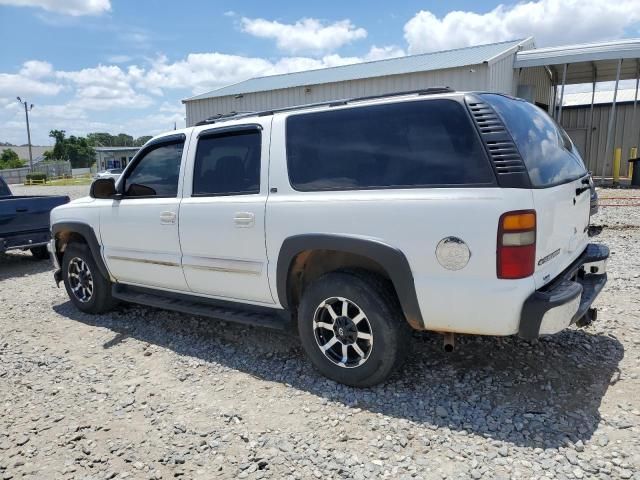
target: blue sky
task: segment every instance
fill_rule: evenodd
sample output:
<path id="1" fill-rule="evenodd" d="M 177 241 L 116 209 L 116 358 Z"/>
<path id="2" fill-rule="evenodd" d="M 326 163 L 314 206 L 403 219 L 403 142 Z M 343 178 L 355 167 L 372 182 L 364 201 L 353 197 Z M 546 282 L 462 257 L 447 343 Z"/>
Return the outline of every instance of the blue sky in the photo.
<path id="1" fill-rule="evenodd" d="M 614 3 L 597 0 L 546 0 L 501 4 L 490 1 L 413 1 L 395 2 L 373 0 L 366 2 L 205 1 L 97 0 L 0 0 L 0 109 L 1 141 L 25 143 L 24 117 L 15 98 L 18 94 L 36 105 L 31 113 L 34 144 L 49 144 L 48 130 L 61 128 L 72 134 L 85 134 L 92 131 L 125 132 L 135 136 L 158 133 L 184 124 L 183 98 L 255 76 L 315 68 L 533 36 L 538 46 L 554 45 L 640 36 L 640 6 L 638 0 L 619 0 Z"/>

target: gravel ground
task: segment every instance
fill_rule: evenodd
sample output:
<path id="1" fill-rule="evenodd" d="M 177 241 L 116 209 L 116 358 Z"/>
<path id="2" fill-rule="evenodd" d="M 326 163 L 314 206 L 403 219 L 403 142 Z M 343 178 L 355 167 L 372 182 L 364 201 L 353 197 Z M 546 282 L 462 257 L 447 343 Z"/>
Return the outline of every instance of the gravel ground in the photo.
<path id="1" fill-rule="evenodd" d="M 97 478 L 276 478 L 640 478 L 640 207 L 603 207 L 593 223 L 607 226 L 598 240 L 610 245 L 609 284 L 597 301 L 599 320 L 587 329 L 573 328 L 531 344 L 514 338 L 458 337 L 456 352 L 445 354 L 438 334 L 415 334 L 411 361 L 386 384 L 367 390 L 352 389 L 322 378 L 309 366 L 296 339 L 285 334 L 135 306 L 124 306 L 107 315 L 89 316 L 74 310 L 63 289 L 55 288 L 48 263 L 35 261 L 29 254 L 13 253 L 0 257 L 0 478 Z M 88 188 L 14 187 L 15 193 L 69 193 L 74 197 L 83 195 Z M 601 190 L 601 197 L 640 197 L 639 191 Z"/>

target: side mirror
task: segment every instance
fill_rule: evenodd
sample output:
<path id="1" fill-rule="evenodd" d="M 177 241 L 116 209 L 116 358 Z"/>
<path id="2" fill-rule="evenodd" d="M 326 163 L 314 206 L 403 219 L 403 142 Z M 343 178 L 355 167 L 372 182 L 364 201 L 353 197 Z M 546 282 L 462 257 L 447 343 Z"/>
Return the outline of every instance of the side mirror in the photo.
<path id="1" fill-rule="evenodd" d="M 115 180 L 112 178 L 98 178 L 91 184 L 90 191 L 90 197 L 98 199 L 110 199 L 117 193 L 115 185 Z"/>

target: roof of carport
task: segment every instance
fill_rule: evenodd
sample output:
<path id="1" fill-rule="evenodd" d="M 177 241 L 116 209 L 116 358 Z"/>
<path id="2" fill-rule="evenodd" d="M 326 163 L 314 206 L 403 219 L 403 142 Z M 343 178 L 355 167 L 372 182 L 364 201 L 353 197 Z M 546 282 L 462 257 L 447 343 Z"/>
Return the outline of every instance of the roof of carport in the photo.
<path id="1" fill-rule="evenodd" d="M 614 41 L 572 45 L 524 50 L 517 53 L 514 68 L 522 68 L 546 66 L 553 70 L 555 79 L 559 79 L 557 74 L 563 69 L 557 67 L 568 64 L 566 84 L 589 83 L 593 81 L 594 69 L 597 73 L 597 81 L 613 81 L 616 77 L 617 61 L 623 59 L 620 79 L 635 79 L 638 74 L 638 63 L 640 59 L 640 38 Z"/>

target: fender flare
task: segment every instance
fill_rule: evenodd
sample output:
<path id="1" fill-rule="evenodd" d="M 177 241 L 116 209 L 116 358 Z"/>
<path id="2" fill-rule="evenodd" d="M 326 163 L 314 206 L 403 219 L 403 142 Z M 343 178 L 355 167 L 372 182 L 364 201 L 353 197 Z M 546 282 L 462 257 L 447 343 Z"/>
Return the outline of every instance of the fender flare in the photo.
<path id="1" fill-rule="evenodd" d="M 89 224 L 78 222 L 63 222 L 52 225 L 51 231 L 53 239 L 57 240 L 57 235 L 61 232 L 66 231 L 77 233 L 84 237 L 86 240 L 94 260 L 101 274 L 108 279 L 111 277 L 105 264 L 101 254 L 101 248 L 93 228 Z"/>
<path id="2" fill-rule="evenodd" d="M 398 249 L 377 240 L 365 239 L 358 237 L 328 234 L 304 234 L 289 237 L 285 239 L 281 247 L 277 262 L 276 287 L 279 301 L 284 308 L 289 308 L 288 281 L 291 266 L 295 257 L 300 253 L 306 250 L 329 250 L 355 254 L 369 259 L 379 264 L 388 274 L 398 296 L 402 310 L 408 323 L 415 329 L 425 329 L 417 297 L 413 275 L 408 261 L 403 253 Z"/>

